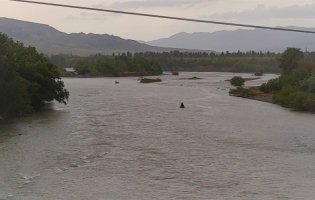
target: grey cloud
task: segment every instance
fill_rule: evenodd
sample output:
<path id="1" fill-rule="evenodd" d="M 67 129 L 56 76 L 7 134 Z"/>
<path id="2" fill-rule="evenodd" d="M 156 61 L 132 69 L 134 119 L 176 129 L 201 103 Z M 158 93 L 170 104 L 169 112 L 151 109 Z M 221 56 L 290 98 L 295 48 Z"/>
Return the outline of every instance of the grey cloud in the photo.
<path id="1" fill-rule="evenodd" d="M 115 3 L 110 6 L 110 7 L 115 8 L 135 8 L 154 7 L 168 7 L 183 6 L 197 4 L 205 2 L 218 1 L 216 0 L 138 0 L 138 1 L 118 2 Z M 97 6 L 99 8 L 105 6 L 102 4 L 97 4 L 99 5 L 94 5 Z"/>
<path id="2" fill-rule="evenodd" d="M 64 18 L 67 20 L 93 20 L 91 21 L 100 20 L 104 20 L 108 18 L 104 17 L 83 17 L 73 16 L 71 15 Z"/>
<path id="3" fill-rule="evenodd" d="M 279 7 L 272 7 L 268 8 L 263 5 L 258 5 L 255 9 L 251 10 L 246 10 L 242 12 L 228 12 L 219 14 L 219 13 L 214 14 L 206 16 L 200 16 L 203 18 L 207 18 L 228 19 L 269 19 L 274 18 L 272 19 L 279 18 L 315 18 L 315 4 L 312 4 L 308 5 L 299 6 Z"/>
<path id="4" fill-rule="evenodd" d="M 70 20 L 103 20 L 108 19 L 108 17 L 121 15 L 122 14 L 108 13 L 99 14 L 95 13 L 91 12 L 92 13 L 86 12 L 81 12 L 79 15 L 75 16 L 71 15 L 66 17 L 65 19 Z"/>

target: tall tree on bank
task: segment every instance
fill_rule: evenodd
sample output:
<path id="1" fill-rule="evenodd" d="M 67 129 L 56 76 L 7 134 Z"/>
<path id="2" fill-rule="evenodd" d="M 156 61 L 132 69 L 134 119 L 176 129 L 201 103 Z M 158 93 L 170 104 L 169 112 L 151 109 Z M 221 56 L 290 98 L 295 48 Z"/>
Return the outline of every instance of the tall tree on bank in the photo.
<path id="1" fill-rule="evenodd" d="M 282 55 L 279 60 L 280 61 L 280 65 L 279 67 L 283 69 L 283 74 L 290 74 L 293 70 L 297 68 L 298 64 L 298 60 L 299 62 L 304 56 L 303 52 L 300 49 L 296 48 L 287 48 L 287 49 Z"/>
<path id="2" fill-rule="evenodd" d="M 9 38 L 5 35 L 0 33 L 0 115 L 4 117 L 8 117 L 16 115 L 19 113 L 28 112 L 38 109 L 46 102 L 55 100 L 66 105 L 69 95 L 68 91 L 64 88 L 64 84 L 60 79 L 60 75 L 58 69 L 58 67 L 49 62 L 47 58 L 40 54 L 32 47 L 24 47 L 22 43 L 16 42 Z"/>

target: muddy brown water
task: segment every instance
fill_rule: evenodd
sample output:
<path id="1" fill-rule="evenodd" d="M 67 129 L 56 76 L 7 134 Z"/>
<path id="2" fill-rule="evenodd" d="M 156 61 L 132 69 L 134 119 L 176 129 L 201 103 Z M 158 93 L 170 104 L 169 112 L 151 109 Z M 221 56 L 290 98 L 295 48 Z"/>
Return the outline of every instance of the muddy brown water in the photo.
<path id="1" fill-rule="evenodd" d="M 63 79 L 71 95 L 69 103 L 65 106 L 55 103 L 45 111 L 15 120 L 14 124 L 0 125 L 0 200 L 68 200 L 77 199 L 106 200 L 197 199 L 232 200 L 245 199 L 287 199 L 294 200 L 301 199 L 314 200 L 315 193 L 315 114 L 294 112 L 276 105 L 252 100 L 230 97 L 228 91 L 229 83 L 224 81 L 236 75 L 231 73 L 181 73 L 180 76 L 162 75 L 163 83 L 140 84 L 136 78 Z M 258 85 L 276 75 L 266 75 L 260 80 L 247 81 L 247 85 Z M 180 79 L 194 76 L 204 78 L 197 80 Z M 181 102 L 185 104 L 185 109 L 179 108 Z M 115 84 L 116 79 L 120 84 Z"/>

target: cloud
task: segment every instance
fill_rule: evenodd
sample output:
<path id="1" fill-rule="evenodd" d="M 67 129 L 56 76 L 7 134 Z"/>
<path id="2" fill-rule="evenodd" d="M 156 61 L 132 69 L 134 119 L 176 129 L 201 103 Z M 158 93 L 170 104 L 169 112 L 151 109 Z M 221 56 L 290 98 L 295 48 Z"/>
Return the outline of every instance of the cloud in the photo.
<path id="1" fill-rule="evenodd" d="M 80 17 L 71 15 L 64 18 L 67 20 L 93 20 L 91 21 L 100 20 L 104 20 L 108 18 L 102 17 Z"/>
<path id="2" fill-rule="evenodd" d="M 202 2 L 219 1 L 217 0 L 134 0 L 132 1 L 116 2 L 110 5 L 108 2 L 104 3 L 100 3 L 89 6 L 94 8 L 117 9 L 125 9 L 134 8 L 165 7 L 173 7 L 186 6 L 183 8 L 188 9 L 193 7 L 197 4 L 204 3 Z M 100 20 L 108 18 L 106 17 L 122 15 L 122 14 L 109 13 L 99 14 L 87 12 L 81 12 L 80 15 L 70 15 L 65 18 L 65 19 L 70 20 Z"/>
<path id="3" fill-rule="evenodd" d="M 109 7 L 116 8 L 136 8 L 155 7 L 168 7 L 183 6 L 197 4 L 205 2 L 216 1 L 218 0 L 136 0 L 138 1 L 134 1 L 118 2 L 114 3 Z M 104 7 L 104 5 L 103 4 L 99 4 L 94 6 L 100 7 Z"/>
<path id="4" fill-rule="evenodd" d="M 122 14 L 110 13 L 104 13 L 100 14 L 91 12 L 81 12 L 80 14 L 75 16 L 71 15 L 66 17 L 65 19 L 68 20 L 105 20 L 109 18 L 109 17 L 121 15 Z"/>
<path id="5" fill-rule="evenodd" d="M 263 5 L 259 4 L 255 9 L 251 10 L 247 10 L 240 12 L 234 12 L 216 13 L 211 15 L 205 16 L 201 16 L 202 18 L 221 19 L 286 19 L 290 19 L 288 18 L 295 19 L 304 19 L 315 18 L 315 4 L 305 5 L 301 6 L 275 7 L 266 7 Z"/>

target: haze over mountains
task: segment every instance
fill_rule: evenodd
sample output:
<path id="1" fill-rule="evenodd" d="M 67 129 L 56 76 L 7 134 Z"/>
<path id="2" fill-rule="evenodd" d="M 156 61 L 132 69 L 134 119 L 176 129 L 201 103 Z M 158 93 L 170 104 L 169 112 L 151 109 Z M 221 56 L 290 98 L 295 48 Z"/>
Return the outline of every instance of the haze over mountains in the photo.
<path id="1" fill-rule="evenodd" d="M 169 48 L 156 47 L 141 43 L 134 40 L 126 40 L 116 36 L 105 34 L 100 35 L 96 34 L 75 33 L 69 34 L 61 32 L 47 25 L 28 22 L 5 18 L 0 18 L 0 32 L 5 33 L 16 41 L 20 41 L 27 45 L 36 47 L 38 51 L 49 55 L 54 54 L 70 54 L 82 56 L 88 56 L 92 54 L 100 53 L 105 55 L 109 55 L 113 53 L 136 52 L 152 51 L 156 52 L 171 51 L 177 50 L 182 51 L 199 51 L 197 50 L 192 50 Z"/>
<path id="2" fill-rule="evenodd" d="M 82 56 L 87 56 L 92 54 L 101 53 L 107 55 L 114 53 L 133 52 L 143 52 L 147 51 L 160 52 L 167 52 L 176 50 L 194 52 L 201 51 L 205 51 L 209 53 L 213 51 L 220 52 L 224 51 L 235 52 L 239 50 L 244 52 L 250 50 L 268 52 L 266 51 L 277 52 L 282 52 L 288 47 L 296 47 L 305 50 L 306 47 L 309 51 L 315 51 L 315 34 L 310 34 L 289 32 L 257 29 L 251 30 L 220 31 L 212 33 L 178 33 L 168 38 L 164 38 L 148 42 L 122 39 L 116 36 L 105 34 L 95 34 L 75 33 L 69 34 L 61 32 L 47 25 L 28 22 L 5 18 L 0 18 L 0 32 L 3 32 L 16 41 L 20 41 L 27 45 L 36 47 L 38 51 L 49 55 L 54 54 L 72 54 Z M 310 30 L 315 32 L 315 29 L 308 28 L 286 27 L 286 28 Z"/>
<path id="3" fill-rule="evenodd" d="M 268 30 L 259 29 L 247 30 L 240 29 L 233 31 L 220 31 L 212 33 L 203 32 L 190 34 L 188 33 L 178 33 L 168 38 L 164 38 L 148 42 L 146 44 L 163 47 L 189 48 L 202 49 L 211 49 L 220 52 L 224 51 L 235 52 L 239 50 L 244 52 L 249 50 L 260 51 L 283 52 L 288 47 L 295 47 L 300 48 L 304 51 L 306 47 L 309 51 L 315 51 L 315 34 L 311 34 L 291 32 Z M 284 27 L 281 28 L 301 29 L 311 31 L 315 31 L 315 28 Z"/>

